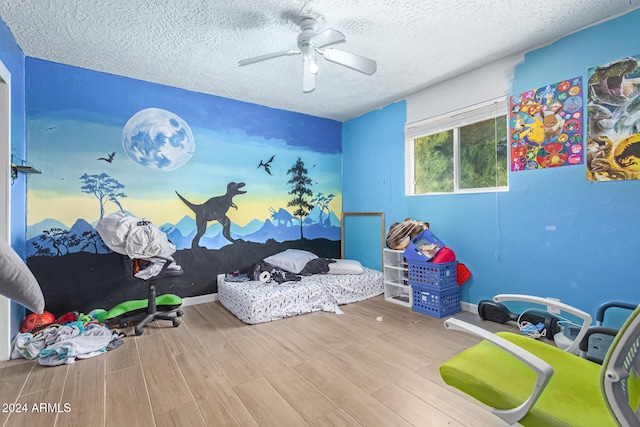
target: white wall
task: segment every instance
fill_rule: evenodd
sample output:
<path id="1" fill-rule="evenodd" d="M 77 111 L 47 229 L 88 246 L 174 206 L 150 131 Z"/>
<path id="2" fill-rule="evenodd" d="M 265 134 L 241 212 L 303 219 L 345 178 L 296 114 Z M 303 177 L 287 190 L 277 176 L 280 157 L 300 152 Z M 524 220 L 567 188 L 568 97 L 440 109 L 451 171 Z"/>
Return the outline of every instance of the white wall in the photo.
<path id="1" fill-rule="evenodd" d="M 463 75 L 454 78 L 411 95 L 406 98 L 407 106 L 407 123 L 412 123 L 471 106 L 506 95 L 511 87 L 514 67 L 524 59 L 524 54 L 518 54 L 471 71 Z"/>

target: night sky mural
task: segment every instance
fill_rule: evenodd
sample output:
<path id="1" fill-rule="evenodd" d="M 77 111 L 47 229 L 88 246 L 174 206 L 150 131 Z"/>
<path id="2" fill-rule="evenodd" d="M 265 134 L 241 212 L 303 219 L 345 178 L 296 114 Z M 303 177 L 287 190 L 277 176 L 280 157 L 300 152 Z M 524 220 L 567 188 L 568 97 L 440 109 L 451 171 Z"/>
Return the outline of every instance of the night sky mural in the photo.
<path id="1" fill-rule="evenodd" d="M 27 57 L 26 107 L 28 160 L 42 171 L 42 175 L 29 177 L 27 191 L 27 263 L 41 283 L 49 311 L 56 313 L 111 307 L 125 300 L 144 298 L 146 290 L 141 281 L 132 277 L 128 258 L 109 251 L 94 228 L 105 215 L 120 212 L 150 221 L 165 232 L 178 251 L 173 255 L 186 274 L 157 284 L 160 292 L 172 292 L 184 297 L 216 293 L 216 275 L 247 268 L 269 255 L 291 247 L 310 250 L 320 256 L 339 257 L 341 197 L 341 126 L 339 122 L 48 62 Z"/>

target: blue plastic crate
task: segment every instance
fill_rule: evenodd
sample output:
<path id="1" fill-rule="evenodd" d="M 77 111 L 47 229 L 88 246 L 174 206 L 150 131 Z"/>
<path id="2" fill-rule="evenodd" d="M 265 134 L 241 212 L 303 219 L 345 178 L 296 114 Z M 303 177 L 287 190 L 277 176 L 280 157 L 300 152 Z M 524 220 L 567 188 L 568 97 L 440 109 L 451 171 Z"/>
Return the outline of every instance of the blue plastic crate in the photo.
<path id="1" fill-rule="evenodd" d="M 425 262 L 430 261 L 432 257 L 436 254 L 440 248 L 447 246 L 439 239 L 428 229 L 427 229 L 410 241 L 404 252 L 404 256 L 407 262 Z"/>
<path id="2" fill-rule="evenodd" d="M 427 286 L 440 290 L 454 287 L 458 287 L 457 278 L 457 269 L 458 261 L 447 263 L 436 263 L 426 262 L 408 261 L 408 281 L 410 285 Z"/>
<path id="3" fill-rule="evenodd" d="M 458 287 L 441 290 L 416 285 L 412 285 L 413 299 L 412 310 L 438 318 L 442 318 L 457 313 L 461 311 L 460 300 L 461 289 Z"/>

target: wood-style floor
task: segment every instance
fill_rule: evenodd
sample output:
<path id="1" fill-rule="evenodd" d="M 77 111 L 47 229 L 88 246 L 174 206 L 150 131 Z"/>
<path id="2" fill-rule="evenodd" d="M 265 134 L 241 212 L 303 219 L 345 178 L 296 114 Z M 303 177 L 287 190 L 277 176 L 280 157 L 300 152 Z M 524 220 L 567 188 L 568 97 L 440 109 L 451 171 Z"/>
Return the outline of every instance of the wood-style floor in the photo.
<path id="1" fill-rule="evenodd" d="M 418 426 L 498 426 L 503 424 L 477 403 L 444 384 L 438 373 L 439 365 L 457 352 L 477 342 L 472 336 L 444 329 L 442 320 L 414 312 L 408 308 L 387 302 L 381 297 L 341 307 L 344 315 L 318 312 L 258 325 L 245 325 L 217 302 L 185 307 L 182 325 L 174 329 L 169 321 L 149 325 L 142 336 L 135 337 L 129 329 L 122 346 L 103 355 L 56 367 L 44 367 L 24 359 L 0 363 L 0 426 L 78 426 L 83 427 L 116 426 Z M 475 313 L 462 312 L 456 316 L 493 330 L 504 328 L 494 322 L 482 322 Z"/>

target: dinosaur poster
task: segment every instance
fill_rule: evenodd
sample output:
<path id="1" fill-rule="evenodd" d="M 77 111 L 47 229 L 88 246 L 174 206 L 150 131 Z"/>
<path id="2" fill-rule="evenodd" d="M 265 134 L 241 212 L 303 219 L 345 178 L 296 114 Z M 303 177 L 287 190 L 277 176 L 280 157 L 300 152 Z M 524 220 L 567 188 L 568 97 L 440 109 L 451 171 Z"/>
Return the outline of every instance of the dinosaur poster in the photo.
<path id="1" fill-rule="evenodd" d="M 510 97 L 510 116 L 511 172 L 540 169 L 583 164 L 583 104 L 582 77 L 577 77 L 524 92 Z"/>
<path id="2" fill-rule="evenodd" d="M 587 181 L 640 180 L 640 71 L 639 67 L 640 55 L 628 57 L 589 69 L 587 117 L 588 121 L 587 162 Z"/>

